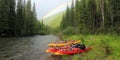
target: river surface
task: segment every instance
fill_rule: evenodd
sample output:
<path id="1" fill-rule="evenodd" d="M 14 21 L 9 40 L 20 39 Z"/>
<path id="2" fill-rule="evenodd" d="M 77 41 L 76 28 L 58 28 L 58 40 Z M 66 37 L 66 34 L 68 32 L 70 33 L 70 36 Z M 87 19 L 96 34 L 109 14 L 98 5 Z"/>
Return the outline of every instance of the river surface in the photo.
<path id="1" fill-rule="evenodd" d="M 46 58 L 50 55 L 46 53 L 45 54 L 45 50 L 49 47 L 47 47 L 48 43 L 58 40 L 58 37 L 51 35 L 44 35 L 46 36 L 36 35 L 38 36 L 25 37 L 21 37 L 7 38 L 0 38 L 0 60 L 46 60 Z"/>

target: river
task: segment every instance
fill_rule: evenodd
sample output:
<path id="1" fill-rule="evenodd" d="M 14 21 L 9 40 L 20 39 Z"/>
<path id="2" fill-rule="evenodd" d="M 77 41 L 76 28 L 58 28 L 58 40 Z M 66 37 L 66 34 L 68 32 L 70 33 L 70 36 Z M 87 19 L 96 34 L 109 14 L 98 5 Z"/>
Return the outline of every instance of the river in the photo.
<path id="1" fill-rule="evenodd" d="M 46 58 L 50 55 L 46 53 L 45 52 L 45 51 L 48 47 L 47 46 L 50 42 L 58 40 L 58 37 L 51 35 L 46 35 L 44 36 L 38 35 L 34 36 L 28 37 L 21 37 L 7 38 L 0 38 L 0 60 L 46 60 Z"/>

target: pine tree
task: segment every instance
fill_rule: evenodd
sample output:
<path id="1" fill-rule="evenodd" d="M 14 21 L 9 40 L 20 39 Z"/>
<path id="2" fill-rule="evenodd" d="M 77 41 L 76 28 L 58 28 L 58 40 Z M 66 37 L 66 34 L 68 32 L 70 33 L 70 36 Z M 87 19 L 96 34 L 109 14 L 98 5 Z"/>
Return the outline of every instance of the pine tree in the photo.
<path id="1" fill-rule="evenodd" d="M 79 12 L 79 18 L 80 16 L 79 20 L 80 18 L 79 22 L 79 26 L 78 24 L 80 32 L 81 33 L 86 33 L 86 29 L 87 31 L 86 26 L 85 24 L 87 24 L 86 19 L 87 21 L 86 16 L 87 18 L 87 13 L 86 9 L 87 11 L 86 6 L 86 0 L 82 0 L 80 1 Z"/>
<path id="2" fill-rule="evenodd" d="M 72 10 L 68 13 L 70 13 L 69 17 L 70 19 L 69 18 L 70 24 L 70 26 L 76 27 L 76 23 L 74 17 L 75 16 L 74 9 L 75 11 L 74 6 L 74 0 L 72 0 L 71 9 Z"/>
<path id="3" fill-rule="evenodd" d="M 119 5 L 120 1 L 120 0 L 114 0 L 113 4 L 114 2 L 114 9 L 113 7 L 114 11 L 114 19 L 113 24 L 115 28 L 115 32 L 119 35 L 120 35 L 120 19 L 119 21 L 120 17 L 120 13 L 119 15 L 120 11 L 120 3 Z"/>
<path id="4" fill-rule="evenodd" d="M 78 35 L 80 32 L 80 27 L 81 27 L 79 23 L 80 23 L 80 2 L 81 1 L 77 0 L 74 2 L 76 3 L 75 6 L 75 24 L 76 26 L 75 25 Z"/>
<path id="5" fill-rule="evenodd" d="M 34 2 L 33 8 L 33 12 L 34 20 L 37 20 L 36 8 L 34 7 L 36 7 Z"/>
<path id="6" fill-rule="evenodd" d="M 37 31 L 37 24 L 36 26 L 37 22 L 37 18 L 36 15 L 37 17 L 36 13 L 35 4 L 34 2 L 32 13 L 32 19 L 31 23 L 32 21 L 31 25 L 32 23 L 31 27 L 32 25 L 31 30 L 32 28 L 32 32 L 34 35 Z"/>
<path id="7" fill-rule="evenodd" d="M 65 21 L 65 14 L 63 14 L 62 20 L 60 24 L 60 28 L 61 30 L 66 28 Z"/>
<path id="8" fill-rule="evenodd" d="M 67 27 L 71 27 L 72 26 L 71 21 L 72 23 L 71 18 L 71 12 L 69 7 L 67 6 L 66 12 L 67 13 L 63 14 L 63 18 L 61 19 L 63 19 L 60 26 L 61 26 L 61 29 L 66 29 Z"/>
<path id="9" fill-rule="evenodd" d="M 1 28 L 2 24 L 2 20 L 1 17 L 2 13 L 1 15 L 1 8 L 2 10 L 1 5 L 1 0 L 0 1 L 0 36 L 2 32 L 2 26 Z"/>
<path id="10" fill-rule="evenodd" d="M 16 35 L 21 35 L 22 33 L 22 32 L 24 25 L 24 21 L 23 8 L 23 1 L 22 0 L 18 0 L 17 7 L 17 13 L 16 18 L 17 16 L 16 21 L 16 26 L 15 24 L 16 28 Z M 18 26 L 19 26 L 19 27 L 18 28 Z"/>
<path id="11" fill-rule="evenodd" d="M 10 0 L 8 1 L 9 5 L 9 9 L 8 12 L 9 10 L 8 16 L 9 14 L 8 26 L 9 24 L 9 32 L 8 32 L 10 36 L 14 36 L 15 32 L 15 21 L 16 17 L 15 12 L 15 5 L 16 7 L 15 3 L 16 4 L 15 0 Z"/>
<path id="12" fill-rule="evenodd" d="M 96 14 L 96 5 L 95 0 L 86 0 L 86 5 L 87 13 L 87 17 L 86 18 L 88 19 L 84 20 L 87 22 L 86 27 L 89 33 L 94 33 L 95 27 Z"/>
<path id="13" fill-rule="evenodd" d="M 26 17 L 25 15 L 26 19 L 25 18 L 26 22 L 26 34 L 29 34 L 27 35 L 31 34 L 31 17 L 32 19 L 31 13 L 32 15 L 31 8 L 31 0 L 29 0 L 27 1 L 26 12 L 25 10 L 26 13 Z"/>
<path id="14" fill-rule="evenodd" d="M 67 8 L 65 18 L 65 25 L 67 26 L 71 26 L 71 21 L 72 23 L 71 19 L 72 21 L 70 14 L 71 16 L 70 11 L 71 13 L 69 6 L 67 6 Z M 66 26 L 66 28 L 67 28 L 67 27 Z"/>
<path id="15" fill-rule="evenodd" d="M 27 35 L 27 28 L 26 30 L 27 25 L 26 14 L 26 0 L 23 0 L 23 21 L 24 21 L 23 25 L 24 23 L 22 33 L 23 35 Z"/>
<path id="16" fill-rule="evenodd" d="M 1 30 L 0 28 L 1 32 L 1 36 L 7 36 L 9 32 L 9 27 L 8 23 L 9 17 L 8 15 L 9 11 L 9 5 L 8 0 L 1 0 L 1 22 L 2 20 L 1 26 Z"/>

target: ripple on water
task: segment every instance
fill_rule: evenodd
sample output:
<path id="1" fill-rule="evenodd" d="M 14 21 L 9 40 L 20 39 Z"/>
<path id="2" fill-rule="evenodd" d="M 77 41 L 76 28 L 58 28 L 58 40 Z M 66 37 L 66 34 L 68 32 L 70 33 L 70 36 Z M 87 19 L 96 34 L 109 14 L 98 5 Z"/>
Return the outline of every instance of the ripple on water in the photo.
<path id="1" fill-rule="evenodd" d="M 47 50 L 47 44 L 51 42 L 52 41 L 54 41 L 58 39 L 56 36 L 49 35 L 45 36 L 41 36 L 37 35 L 37 36 L 26 37 L 22 37 L 10 38 L 0 38 L 0 58 L 3 59 L 1 57 L 5 58 L 7 60 L 45 60 L 45 59 L 47 55 L 44 51 L 46 48 Z"/>

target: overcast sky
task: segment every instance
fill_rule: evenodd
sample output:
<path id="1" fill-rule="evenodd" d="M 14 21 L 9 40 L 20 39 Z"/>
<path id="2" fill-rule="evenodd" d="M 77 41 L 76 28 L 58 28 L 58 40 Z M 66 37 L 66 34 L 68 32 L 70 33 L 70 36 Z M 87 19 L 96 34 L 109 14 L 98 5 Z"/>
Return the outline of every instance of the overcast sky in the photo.
<path id="1" fill-rule="evenodd" d="M 32 0 L 32 4 L 33 3 L 35 2 L 36 4 L 37 18 L 40 19 L 45 18 L 52 15 L 61 11 L 64 11 L 66 8 L 67 3 L 69 6 L 71 4 L 71 0 Z"/>

